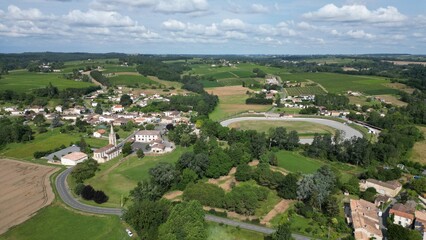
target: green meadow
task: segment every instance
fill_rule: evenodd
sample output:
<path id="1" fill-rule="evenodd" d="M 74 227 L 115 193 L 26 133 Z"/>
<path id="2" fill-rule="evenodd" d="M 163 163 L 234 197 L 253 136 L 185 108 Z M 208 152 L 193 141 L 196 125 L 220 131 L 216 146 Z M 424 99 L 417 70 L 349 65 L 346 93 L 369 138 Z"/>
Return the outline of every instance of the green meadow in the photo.
<path id="1" fill-rule="evenodd" d="M 29 72 L 25 70 L 18 70 L 16 71 L 12 71 L 5 75 L 2 75 L 0 81 L 0 90 L 11 90 L 19 92 L 27 92 L 31 90 L 44 87 L 51 83 L 59 89 L 74 88 L 85 88 L 94 85 L 90 83 L 64 79 L 61 73 L 41 73 Z"/>
<path id="2" fill-rule="evenodd" d="M 114 85 L 120 85 L 133 86 L 137 84 L 143 84 L 152 85 L 156 85 L 157 83 L 147 77 L 140 75 L 115 75 L 117 76 L 109 77 L 109 79 L 113 86 Z"/>

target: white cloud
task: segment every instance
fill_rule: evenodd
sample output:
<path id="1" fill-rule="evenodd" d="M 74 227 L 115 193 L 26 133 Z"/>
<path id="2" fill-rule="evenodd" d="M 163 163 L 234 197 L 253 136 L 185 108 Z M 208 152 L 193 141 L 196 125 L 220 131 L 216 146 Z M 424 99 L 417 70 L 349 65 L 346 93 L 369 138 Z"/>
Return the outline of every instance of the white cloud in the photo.
<path id="1" fill-rule="evenodd" d="M 67 21 L 72 24 L 80 25 L 95 26 L 101 26 L 118 27 L 131 26 L 136 24 L 131 18 L 127 16 L 123 16 L 117 12 L 111 11 L 101 11 L 93 10 L 89 9 L 86 13 L 79 10 L 73 10 L 67 14 L 64 18 Z"/>
<path id="2" fill-rule="evenodd" d="M 185 29 L 186 28 L 186 24 L 177 20 L 173 19 L 172 19 L 165 21 L 162 23 L 164 28 L 165 28 L 172 31 L 180 31 Z"/>
<path id="3" fill-rule="evenodd" d="M 9 5 L 8 7 L 8 11 L 6 12 L 2 12 L 0 15 L 4 15 L 4 17 L 8 19 L 19 20 L 42 20 L 51 19 L 54 17 L 52 16 L 44 15 L 40 10 L 35 8 L 31 8 L 26 10 L 23 10 L 18 7 L 14 5 Z"/>
<path id="4" fill-rule="evenodd" d="M 208 2 L 205 0 L 162 0 L 158 2 L 158 3 L 154 8 L 154 10 L 161 12 L 168 13 L 185 13 L 202 12 L 208 10 Z"/>
<path id="5" fill-rule="evenodd" d="M 257 3 L 251 5 L 251 12 L 256 13 L 264 13 L 269 11 L 269 8 L 261 4 L 255 4 Z"/>
<path id="6" fill-rule="evenodd" d="M 224 19 L 221 23 L 220 25 L 225 29 L 234 30 L 243 30 L 245 27 L 246 29 L 246 25 L 242 20 L 238 19 Z"/>
<path id="7" fill-rule="evenodd" d="M 399 22 L 403 21 L 408 18 L 399 12 L 397 8 L 390 6 L 371 11 L 364 5 L 344 5 L 340 8 L 333 4 L 327 4 L 318 10 L 314 12 L 310 12 L 303 14 L 303 18 L 314 20 L 334 21 L 349 22 L 367 22 L 378 23 L 395 22 Z"/>
<path id="8" fill-rule="evenodd" d="M 351 30 L 347 32 L 346 35 L 356 39 L 372 39 L 376 37 L 373 34 L 367 33 L 363 30 Z"/>

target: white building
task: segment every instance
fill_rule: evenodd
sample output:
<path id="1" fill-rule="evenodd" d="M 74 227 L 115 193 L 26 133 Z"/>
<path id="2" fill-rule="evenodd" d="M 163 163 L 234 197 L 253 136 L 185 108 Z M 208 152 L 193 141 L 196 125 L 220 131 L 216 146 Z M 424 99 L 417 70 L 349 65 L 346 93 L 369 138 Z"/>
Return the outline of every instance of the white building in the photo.
<path id="1" fill-rule="evenodd" d="M 111 109 L 112 112 L 123 112 L 124 111 L 124 107 L 121 105 L 114 105 Z"/>
<path id="2" fill-rule="evenodd" d="M 156 153 L 164 153 L 164 152 L 166 148 L 166 146 L 165 145 L 160 143 L 155 143 L 157 144 L 152 145 L 151 150 L 151 152 Z"/>
<path id="3" fill-rule="evenodd" d="M 93 133 L 93 136 L 97 138 L 101 138 L 104 133 L 105 135 L 106 131 L 107 130 L 101 129 L 98 130 Z"/>
<path id="4" fill-rule="evenodd" d="M 55 111 L 61 113 L 62 113 L 63 109 L 64 108 L 60 105 L 59 105 L 55 107 Z"/>
<path id="5" fill-rule="evenodd" d="M 116 157 L 118 157 L 121 152 L 121 148 L 117 146 L 116 137 L 115 133 L 111 124 L 111 130 L 109 136 L 109 144 L 101 148 L 94 151 L 93 159 L 95 160 L 99 163 L 104 163 Z"/>
<path id="6" fill-rule="evenodd" d="M 417 203 L 410 204 L 410 203 L 408 200 L 406 204 L 397 203 L 390 209 L 389 214 L 392 215 L 394 220 L 393 223 L 405 227 L 409 227 L 413 224 L 414 220 L 414 215 L 416 204 Z"/>
<path id="7" fill-rule="evenodd" d="M 75 165 L 84 161 L 88 159 L 88 155 L 82 152 L 73 152 L 71 153 L 70 153 L 61 157 L 61 163 L 62 165 L 75 166 Z"/>
<path id="8" fill-rule="evenodd" d="M 158 139 L 161 138 L 160 131 L 156 130 L 141 130 L 143 131 L 138 131 L 135 135 L 135 141 L 138 142 L 150 142 Z"/>

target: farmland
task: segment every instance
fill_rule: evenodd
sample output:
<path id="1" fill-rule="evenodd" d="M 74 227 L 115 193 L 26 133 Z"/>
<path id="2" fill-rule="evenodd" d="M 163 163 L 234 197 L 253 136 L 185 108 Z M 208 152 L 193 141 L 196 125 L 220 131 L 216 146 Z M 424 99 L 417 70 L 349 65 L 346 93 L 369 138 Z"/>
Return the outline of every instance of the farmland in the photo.
<path id="1" fill-rule="evenodd" d="M 285 92 L 286 91 L 288 96 L 293 96 L 310 95 L 315 95 L 324 94 L 326 93 L 321 87 L 317 86 L 307 86 L 305 87 L 297 87 L 285 88 Z"/>
<path id="2" fill-rule="evenodd" d="M 33 164 L 6 159 L 0 159 L 0 182 L 2 183 L 0 193 L 0 234 L 4 233 L 11 227 L 21 223 L 29 218 L 40 209 L 48 205 L 53 201 L 54 197 L 50 183 L 49 178 L 58 168 L 54 167 Z"/>
<path id="3" fill-rule="evenodd" d="M 123 75 L 119 74 L 121 75 L 117 75 L 110 77 L 109 78 L 109 79 L 112 85 L 116 86 L 118 85 L 133 86 L 145 84 L 148 85 L 156 85 L 157 83 L 147 77 L 145 77 L 141 75 Z"/>
<path id="4" fill-rule="evenodd" d="M 124 230 L 124 227 L 117 216 L 106 216 L 84 215 L 64 208 L 60 203 L 57 202 L 41 210 L 32 218 L 20 225 L 12 229 L 0 237 L 0 240 L 55 239 L 70 240 L 86 238 L 90 236 L 90 239 L 130 239 Z"/>
<path id="5" fill-rule="evenodd" d="M 228 127 L 232 128 L 236 128 L 242 130 L 255 130 L 261 132 L 268 132 L 270 128 L 284 127 L 289 131 L 294 130 L 298 132 L 300 137 L 312 136 L 316 133 L 323 134 L 334 134 L 335 129 L 325 125 L 307 122 L 299 121 L 301 122 L 275 121 L 242 121 L 240 122 L 236 122 L 229 125 Z"/>
<path id="6" fill-rule="evenodd" d="M 421 140 L 423 141 L 416 142 L 411 152 L 411 156 L 410 159 L 416 162 L 423 163 L 421 164 L 426 164 L 426 157 L 425 159 L 426 153 L 426 140 Z M 420 129 L 424 136 L 426 136 L 426 127 L 424 126 L 416 126 Z"/>
<path id="7" fill-rule="evenodd" d="M 305 157 L 296 152 L 284 151 L 280 151 L 276 153 L 278 160 L 278 166 L 292 172 L 311 173 L 315 172 L 318 169 L 325 164 L 320 161 Z"/>
<path id="8" fill-rule="evenodd" d="M 272 107 L 268 105 L 248 105 L 244 103 L 247 98 L 246 92 L 251 90 L 240 86 L 232 86 L 230 87 L 225 87 L 209 88 L 205 90 L 209 93 L 212 93 L 219 96 L 219 103 L 215 110 L 211 113 L 209 117 L 213 120 L 217 121 L 237 114 L 242 112 L 251 111 L 266 111 Z"/>
<path id="9" fill-rule="evenodd" d="M 92 83 L 69 80 L 63 78 L 62 73 L 41 73 L 29 72 L 25 70 L 19 70 L 15 71 L 12 71 L 7 74 L 2 76 L 0 80 L 0 90 L 11 90 L 19 92 L 25 92 L 30 91 L 34 89 L 46 87 L 50 82 L 59 89 L 74 88 L 83 88 L 88 87 L 94 85 Z"/>
<path id="10" fill-rule="evenodd" d="M 350 75 L 331 73 L 297 73 L 293 74 L 288 74 L 281 78 L 284 81 L 297 81 L 297 82 L 310 80 L 320 84 L 325 88 L 331 93 L 343 93 L 347 91 L 357 91 L 362 92 L 366 94 L 372 95 L 397 94 L 398 90 L 387 87 L 386 84 L 389 83 L 385 78 L 372 76 L 362 76 Z"/>

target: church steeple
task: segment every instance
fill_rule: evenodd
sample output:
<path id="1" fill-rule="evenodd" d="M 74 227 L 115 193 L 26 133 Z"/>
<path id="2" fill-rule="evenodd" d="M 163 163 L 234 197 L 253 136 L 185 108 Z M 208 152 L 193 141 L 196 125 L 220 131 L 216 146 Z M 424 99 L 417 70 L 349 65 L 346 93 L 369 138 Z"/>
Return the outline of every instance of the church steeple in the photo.
<path id="1" fill-rule="evenodd" d="M 116 135 L 113 128 L 113 126 L 111 123 L 111 128 L 109 136 L 109 144 L 114 145 L 112 146 L 117 146 L 116 139 Z"/>

